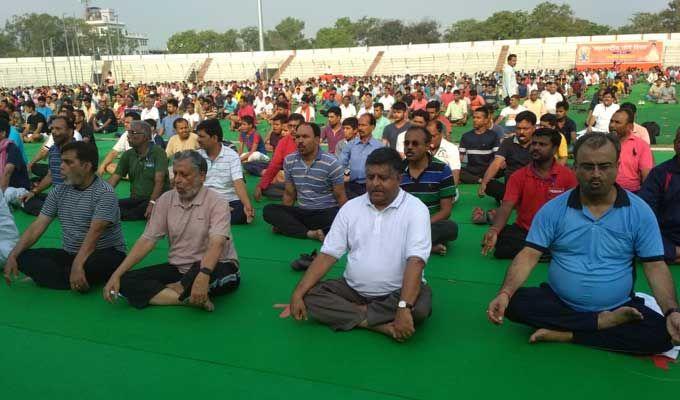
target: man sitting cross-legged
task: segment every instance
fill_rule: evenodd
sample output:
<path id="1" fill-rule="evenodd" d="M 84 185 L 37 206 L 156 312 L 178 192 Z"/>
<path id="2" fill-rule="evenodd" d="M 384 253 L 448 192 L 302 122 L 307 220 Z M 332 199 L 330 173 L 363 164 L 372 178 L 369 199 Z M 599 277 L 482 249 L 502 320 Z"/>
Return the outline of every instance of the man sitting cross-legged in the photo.
<path id="1" fill-rule="evenodd" d="M 443 255 L 447 252 L 447 242 L 457 239 L 458 229 L 457 224 L 449 219 L 453 205 L 453 200 L 456 189 L 451 169 L 448 165 L 435 158 L 428 152 L 431 140 L 430 132 L 421 127 L 412 126 L 406 133 L 404 145 L 406 159 L 401 184 L 402 189 L 420 199 L 428 208 L 430 213 L 432 252 Z"/>
<path id="2" fill-rule="evenodd" d="M 162 148 L 151 141 L 152 129 L 148 123 L 143 121 L 132 121 L 127 135 L 131 148 L 122 155 L 114 173 L 107 181 L 115 188 L 122 178 L 128 175 L 130 182 L 130 198 L 118 200 L 121 211 L 121 219 L 125 221 L 140 220 L 146 219 L 150 216 L 157 199 L 169 188 L 168 165 L 166 153 Z"/>
<path id="3" fill-rule="evenodd" d="M 664 352 L 680 341 L 680 317 L 672 275 L 664 261 L 664 250 L 656 218 L 647 204 L 637 196 L 615 185 L 620 148 L 617 138 L 610 134 L 592 133 L 576 141 L 574 152 L 578 187 L 565 193 L 544 205 L 534 218 L 524 248 L 515 258 L 508 270 L 502 288 L 489 305 L 487 312 L 491 323 L 502 324 L 505 315 L 512 321 L 528 325 L 537 329 L 530 339 L 531 343 L 545 341 L 571 342 L 606 350 L 638 354 L 652 354 Z M 632 294 L 635 275 L 634 265 L 636 256 L 642 261 L 645 274 L 663 316 L 644 305 L 644 300 Z M 521 288 L 542 254 L 550 250 L 552 257 L 548 270 L 548 281 L 539 287 Z"/>
<path id="4" fill-rule="evenodd" d="M 287 156 L 284 161 L 285 189 L 282 204 L 270 204 L 265 206 L 263 210 L 263 219 L 273 226 L 274 231 L 287 236 L 316 239 L 322 242 L 332 223 L 339 209 L 347 200 L 344 187 L 342 167 L 335 157 L 321 150 L 320 145 L 320 129 L 315 123 L 302 123 L 294 134 L 298 151 Z M 297 198 L 298 206 L 294 206 Z"/>
<path id="5" fill-rule="evenodd" d="M 92 144 L 83 142 L 73 142 L 64 145 L 61 149 L 61 170 L 64 181 L 50 192 L 37 218 L 25 231 L 9 256 L 4 270 L 5 278 L 8 284 L 20 271 L 32 279 L 37 285 L 54 289 L 71 290 L 85 292 L 92 286 L 105 283 L 117 266 L 125 257 L 125 245 L 121 229 L 118 202 L 112 187 L 96 175 L 98 160 L 97 148 Z M 61 225 L 62 249 L 31 248 L 41 237 L 54 218 L 58 218 Z"/>
<path id="6" fill-rule="evenodd" d="M 423 271 L 431 250 L 429 214 L 427 208 L 420 200 L 400 189 L 402 162 L 399 154 L 395 149 L 383 148 L 372 152 L 366 160 L 367 193 L 348 202 L 339 212 L 318 256 L 314 260 L 292 295 L 290 303 L 291 314 L 298 320 L 306 319 L 308 315 L 338 331 L 346 331 L 359 327 L 383 333 L 399 341 L 407 340 L 415 331 L 414 325 L 425 320 L 431 313 L 431 289 L 423 280 Z M 349 252 L 343 278 L 319 282 L 330 269 L 346 252 Z"/>
<path id="7" fill-rule="evenodd" d="M 230 221 L 232 225 L 251 223 L 254 217 L 254 211 L 247 193 L 240 161 L 238 154 L 223 143 L 223 132 L 218 119 L 210 119 L 200 122 L 197 127 L 199 148 L 199 153 L 206 161 L 209 166 L 204 185 L 214 190 L 228 202 L 231 217 Z"/>
<path id="8" fill-rule="evenodd" d="M 495 247 L 494 257 L 501 259 L 512 259 L 522 250 L 531 223 L 536 213 L 545 203 L 577 185 L 576 178 L 572 170 L 556 162 L 554 157 L 559 147 L 561 139 L 559 132 L 553 129 L 542 128 L 537 130 L 532 136 L 529 150 L 532 162 L 528 165 L 514 172 L 508 179 L 502 203 L 498 209 L 492 225 L 484 236 L 482 254 L 485 255 Z M 506 225 L 514 208 L 518 214 L 515 224 Z"/>
<path id="9" fill-rule="evenodd" d="M 104 288 L 103 295 L 106 300 L 113 301 L 119 294 L 136 308 L 143 308 L 149 305 L 177 305 L 188 304 L 211 311 L 215 308 L 210 297 L 222 295 L 236 289 L 240 284 L 239 264 L 230 230 L 230 217 L 227 201 L 216 192 L 204 186 L 208 165 L 197 151 L 187 150 L 175 154 L 173 163 L 174 179 L 174 189 L 165 193 L 159 198 L 144 232 L 125 259 L 117 268 Z M 128 271 L 153 250 L 158 240 L 168 236 L 169 246 L 168 263 L 140 269 Z"/>
<path id="10" fill-rule="evenodd" d="M 657 218 L 661 231 L 666 262 L 680 264 L 680 128 L 676 133 L 674 143 L 675 157 L 661 164 L 651 170 L 648 177 L 644 182 L 639 194 L 651 207 Z"/>

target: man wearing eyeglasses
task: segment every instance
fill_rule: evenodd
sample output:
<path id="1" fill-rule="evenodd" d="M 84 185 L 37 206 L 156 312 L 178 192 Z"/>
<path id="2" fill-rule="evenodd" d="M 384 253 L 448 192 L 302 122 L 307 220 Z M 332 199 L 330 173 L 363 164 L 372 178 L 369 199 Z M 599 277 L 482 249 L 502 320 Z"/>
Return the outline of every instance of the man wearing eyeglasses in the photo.
<path id="1" fill-rule="evenodd" d="M 561 195 L 544 205 L 533 219 L 525 246 L 512 262 L 501 289 L 488 306 L 487 315 L 492 323 L 501 325 L 506 314 L 509 320 L 538 329 L 530 336 L 530 342 L 569 342 L 605 350 L 636 354 L 655 354 L 667 351 L 680 341 L 680 316 L 673 278 L 664 260 L 664 248 L 656 218 L 645 201 L 615 184 L 621 147 L 615 135 L 592 132 L 578 140 L 574 147 L 576 174 L 579 186 Z M 646 278 L 662 313 L 658 313 L 647 306 L 642 298 L 634 296 L 635 257 L 642 262 Z M 552 256 L 548 271 L 548 281 L 537 287 L 521 287 L 543 254 L 549 250 Z"/>
<path id="2" fill-rule="evenodd" d="M 122 155 L 114 173 L 108 180 L 109 184 L 114 187 L 120 182 L 121 178 L 127 175 L 130 181 L 130 198 L 118 200 L 121 211 L 121 219 L 126 221 L 147 219 L 151 214 L 156 201 L 161 194 L 169 189 L 168 164 L 166 153 L 161 147 L 155 145 L 151 140 L 151 126 L 143 121 L 131 121 L 128 133 L 128 141 L 131 147 Z"/>

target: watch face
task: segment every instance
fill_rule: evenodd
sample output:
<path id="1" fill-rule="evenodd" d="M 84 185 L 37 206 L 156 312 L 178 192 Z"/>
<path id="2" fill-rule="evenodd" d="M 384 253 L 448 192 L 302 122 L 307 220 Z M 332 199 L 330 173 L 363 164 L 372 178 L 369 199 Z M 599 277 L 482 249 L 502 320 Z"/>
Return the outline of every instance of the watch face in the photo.
<path id="1" fill-rule="evenodd" d="M 399 300 L 398 307 L 399 308 L 406 308 L 407 304 L 406 301 L 402 301 L 404 300 L 400 301 Z"/>

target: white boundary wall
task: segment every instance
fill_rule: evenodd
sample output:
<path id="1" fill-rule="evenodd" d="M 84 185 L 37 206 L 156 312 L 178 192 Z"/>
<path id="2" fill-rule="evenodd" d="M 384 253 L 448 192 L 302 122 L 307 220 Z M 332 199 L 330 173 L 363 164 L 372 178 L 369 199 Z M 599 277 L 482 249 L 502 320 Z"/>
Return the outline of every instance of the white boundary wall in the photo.
<path id="1" fill-rule="evenodd" d="M 518 54 L 518 68 L 526 70 L 573 68 L 576 56 L 577 44 L 661 40 L 664 44 L 663 65 L 680 65 L 680 33 L 660 34 L 608 35 L 598 36 L 564 37 L 492 41 L 325 49 L 254 52 L 157 55 L 131 55 L 116 57 L 103 57 L 95 62 L 89 57 L 73 57 L 69 59 L 65 57 L 46 58 L 0 58 L 0 86 L 7 87 L 65 83 L 92 82 L 93 71 L 100 72 L 104 61 L 112 61 L 111 70 L 118 83 L 123 79 L 129 82 L 160 82 L 186 80 L 192 70 L 198 70 L 207 58 L 213 59 L 205 75 L 205 80 L 238 80 L 254 78 L 256 69 L 266 68 L 277 69 L 291 54 L 296 56 L 283 74 L 281 78 L 306 78 L 328 73 L 352 76 L 364 75 L 380 50 L 384 52 L 382 59 L 374 71 L 374 75 L 409 74 L 430 74 L 487 71 L 493 70 L 503 45 L 509 46 L 509 52 Z"/>

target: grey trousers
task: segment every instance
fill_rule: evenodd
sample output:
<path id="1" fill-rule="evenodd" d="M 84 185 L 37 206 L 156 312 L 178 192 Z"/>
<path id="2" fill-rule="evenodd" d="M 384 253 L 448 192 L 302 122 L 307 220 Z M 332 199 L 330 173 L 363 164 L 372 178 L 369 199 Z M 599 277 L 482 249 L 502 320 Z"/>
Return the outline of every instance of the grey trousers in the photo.
<path id="1" fill-rule="evenodd" d="M 353 329 L 365 320 L 369 327 L 385 324 L 394 321 L 400 299 L 400 289 L 388 295 L 376 298 L 368 298 L 361 295 L 349 286 L 344 278 L 321 281 L 307 293 L 304 298 L 305 305 L 310 316 L 314 319 L 328 326 L 335 331 L 345 331 Z M 421 284 L 420 292 L 412 311 L 413 320 L 416 325 L 431 316 L 432 302 L 432 295 L 431 288 L 425 284 Z M 362 311 L 357 305 L 367 305 L 366 310 Z"/>

